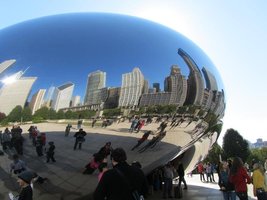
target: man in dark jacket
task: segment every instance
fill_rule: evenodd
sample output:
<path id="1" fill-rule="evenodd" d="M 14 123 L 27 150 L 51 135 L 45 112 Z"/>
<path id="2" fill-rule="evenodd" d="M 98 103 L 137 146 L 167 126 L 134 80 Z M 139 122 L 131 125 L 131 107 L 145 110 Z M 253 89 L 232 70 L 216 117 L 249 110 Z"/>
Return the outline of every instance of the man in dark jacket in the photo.
<path id="1" fill-rule="evenodd" d="M 75 133 L 74 137 L 76 138 L 75 141 L 74 150 L 76 150 L 78 143 L 79 145 L 79 149 L 81 149 L 82 145 L 82 144 L 85 140 L 84 136 L 85 137 L 86 136 L 86 132 L 82 130 L 84 129 L 80 128 L 78 132 Z"/>
<path id="2" fill-rule="evenodd" d="M 133 191 L 137 191 L 141 195 L 146 195 L 148 188 L 146 178 L 144 174 L 141 169 L 137 168 L 138 167 L 130 166 L 126 161 L 127 157 L 125 152 L 122 148 L 118 148 L 112 151 L 112 159 L 113 169 L 106 171 L 102 177 L 94 193 L 94 200 L 105 200 L 103 199 L 112 200 L 134 200 L 132 195 Z"/>
<path id="3" fill-rule="evenodd" d="M 185 180 L 184 177 L 185 174 L 184 171 L 183 163 L 180 161 L 179 162 L 177 172 L 179 177 L 179 181 L 178 186 L 181 187 L 181 182 L 183 182 L 184 186 L 185 191 L 187 189 L 187 185 Z"/>

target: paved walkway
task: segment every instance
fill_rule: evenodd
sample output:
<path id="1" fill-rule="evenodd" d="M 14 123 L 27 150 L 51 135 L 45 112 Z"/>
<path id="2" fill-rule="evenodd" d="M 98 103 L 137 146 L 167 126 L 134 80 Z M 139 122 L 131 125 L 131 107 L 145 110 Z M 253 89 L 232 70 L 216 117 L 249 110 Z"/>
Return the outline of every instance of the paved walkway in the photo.
<path id="1" fill-rule="evenodd" d="M 194 175 L 191 177 L 185 177 L 186 180 L 188 185 L 188 190 L 183 190 L 183 196 L 182 200 L 223 200 L 223 195 L 218 186 L 217 183 L 204 183 L 199 180 L 199 175 Z M 162 200 L 162 192 L 160 191 L 156 191 L 153 195 L 148 197 L 147 199 L 150 200 Z M 256 200 L 252 193 L 252 185 L 248 185 L 248 188 L 249 192 L 248 192 L 250 200 Z M 215 174 L 215 180 L 217 180 L 216 177 L 217 177 Z"/>
<path id="2" fill-rule="evenodd" d="M 151 163 L 158 166 L 156 162 L 161 162 L 166 163 L 168 158 L 166 156 L 174 153 L 178 151 L 175 141 L 179 141 L 182 147 L 188 142 L 189 135 L 180 135 L 184 133 L 178 129 L 166 136 L 163 141 L 154 148 L 146 151 L 141 154 L 136 151 L 130 151 L 131 147 L 136 144 L 137 138 L 141 137 L 142 133 L 137 134 L 128 132 L 129 123 L 115 124 L 105 129 L 97 127 L 96 128 L 84 127 L 85 131 L 87 132 L 86 141 L 83 145 L 82 150 L 73 151 L 74 139 L 73 134 L 77 130 L 73 130 L 69 137 L 64 137 L 65 124 L 59 124 L 44 123 L 37 124 L 39 131 L 47 133 L 47 141 L 54 141 L 56 146 L 56 153 L 55 155 L 56 163 L 46 163 L 45 157 L 37 157 L 35 149 L 28 138 L 27 131 L 30 125 L 23 125 L 25 141 L 24 146 L 24 155 L 20 158 L 27 163 L 28 169 L 36 172 L 43 177 L 50 179 L 42 185 L 34 184 L 34 200 L 88 200 L 92 199 L 90 194 L 93 192 L 97 184 L 97 172 L 92 175 L 84 175 L 81 173 L 84 167 L 89 161 L 94 153 L 98 151 L 107 141 L 111 141 L 113 147 L 123 147 L 127 151 L 129 164 L 135 160 L 140 161 L 145 169 L 149 170 Z M 11 156 L 15 152 L 6 152 L 4 156 L 0 156 L 0 200 L 8 200 L 8 192 L 18 193 L 19 189 L 16 176 L 9 173 L 9 166 L 11 162 Z M 188 183 L 195 186 L 190 186 L 188 191 L 185 191 L 184 199 L 202 199 L 199 197 L 222 195 L 217 189 L 217 185 L 213 188 L 208 189 L 202 188 L 210 185 L 208 184 L 202 185 L 194 179 L 188 179 Z M 158 124 L 146 126 L 143 129 L 150 130 L 155 130 Z M 160 193 L 156 193 L 148 199 L 161 199 Z M 155 156 L 151 156 L 151 153 L 155 153 Z"/>

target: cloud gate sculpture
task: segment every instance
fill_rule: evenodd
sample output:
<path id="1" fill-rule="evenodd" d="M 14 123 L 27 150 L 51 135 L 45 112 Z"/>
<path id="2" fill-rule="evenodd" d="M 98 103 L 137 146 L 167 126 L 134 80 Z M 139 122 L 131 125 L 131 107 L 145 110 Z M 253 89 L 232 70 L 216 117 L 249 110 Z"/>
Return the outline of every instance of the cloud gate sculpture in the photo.
<path id="1" fill-rule="evenodd" d="M 222 81 L 214 65 L 203 51 L 191 41 L 182 35 L 164 26 L 142 19 L 121 15 L 97 13 L 79 13 L 50 16 L 27 21 L 0 30 L 0 78 L 1 82 L 0 97 L 0 112 L 8 116 L 16 106 L 20 106 L 24 109 L 30 108 L 32 113 L 32 120 L 41 119 L 44 123 L 50 120 L 49 131 L 53 132 L 57 124 L 77 123 L 77 120 L 82 121 L 82 126 L 91 138 L 87 140 L 88 144 L 88 154 L 92 155 L 97 147 L 101 147 L 107 141 L 111 141 L 113 147 L 122 147 L 127 151 L 129 161 L 137 160 L 141 163 L 146 174 L 172 160 L 181 159 L 187 172 L 191 171 L 200 160 L 204 159 L 209 149 L 217 139 L 220 133 L 225 107 L 225 97 Z M 40 110 L 46 109 L 62 115 L 58 119 L 41 116 Z M 92 123 L 95 118 L 96 126 L 92 129 Z M 138 140 L 147 132 L 144 140 Z"/>

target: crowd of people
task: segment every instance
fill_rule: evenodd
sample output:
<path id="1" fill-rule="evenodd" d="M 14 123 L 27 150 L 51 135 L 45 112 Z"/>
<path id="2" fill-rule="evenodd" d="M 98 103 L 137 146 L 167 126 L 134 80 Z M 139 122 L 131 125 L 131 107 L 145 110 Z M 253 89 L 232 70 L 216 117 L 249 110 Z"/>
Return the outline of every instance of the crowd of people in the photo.
<path id="1" fill-rule="evenodd" d="M 229 159 L 226 161 L 219 162 L 217 166 L 213 164 L 209 163 L 202 164 L 204 163 L 200 162 L 197 166 L 197 170 L 200 176 L 200 180 L 203 182 L 215 182 L 213 172 L 218 172 L 218 184 L 220 189 L 223 193 L 224 200 L 236 200 L 238 196 L 239 200 L 248 200 L 248 189 L 247 184 L 253 184 L 253 193 L 255 197 L 259 200 L 267 200 L 267 174 L 264 172 L 267 171 L 267 157 L 265 163 L 265 170 L 263 165 L 258 161 L 253 161 L 250 169 L 248 164 L 243 162 L 240 157 L 235 157 L 233 160 Z M 206 180 L 204 179 L 206 174 Z"/>

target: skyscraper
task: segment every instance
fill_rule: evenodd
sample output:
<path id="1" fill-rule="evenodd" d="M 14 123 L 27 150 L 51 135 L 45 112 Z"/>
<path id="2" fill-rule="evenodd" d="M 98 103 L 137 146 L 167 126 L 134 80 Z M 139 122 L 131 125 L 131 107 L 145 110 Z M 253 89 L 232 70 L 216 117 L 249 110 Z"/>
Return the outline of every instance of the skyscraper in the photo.
<path id="1" fill-rule="evenodd" d="M 85 105 L 99 104 L 102 102 L 98 102 L 97 99 L 99 99 L 99 95 L 101 95 L 99 89 L 101 89 L 105 87 L 106 85 L 106 72 L 103 72 L 99 70 L 98 70 L 94 72 L 93 72 L 88 75 L 88 78 L 86 92 L 84 102 Z"/>
<path id="2" fill-rule="evenodd" d="M 43 104 L 44 98 L 44 94 L 45 96 L 46 91 L 45 89 L 41 89 L 33 95 L 30 102 L 29 106 L 32 111 L 32 114 L 34 114 L 36 110 L 40 109 Z"/>
<path id="3" fill-rule="evenodd" d="M 203 66 L 202 70 L 206 83 L 207 90 L 208 89 L 214 91 L 214 90 L 218 90 L 217 82 L 215 76 L 209 71 L 205 68 Z"/>
<path id="4" fill-rule="evenodd" d="M 2 73 L 10 67 L 17 61 L 13 59 L 9 60 L 7 60 L 1 63 L 0 64 L 0 75 Z"/>
<path id="5" fill-rule="evenodd" d="M 71 100 L 71 104 L 70 107 L 73 107 L 80 106 L 81 102 L 80 99 L 82 98 L 79 96 L 73 96 Z"/>
<path id="6" fill-rule="evenodd" d="M 202 103 L 204 92 L 204 81 L 202 77 L 201 70 L 200 72 L 199 68 L 195 62 L 183 49 L 179 48 L 178 53 L 183 59 L 187 65 L 190 71 L 189 76 L 187 81 L 188 83 L 187 95 L 185 103 L 187 105 L 202 105 Z"/>
<path id="7" fill-rule="evenodd" d="M 24 107 L 25 104 L 30 93 L 33 83 L 36 81 L 37 77 L 24 77 L 26 78 L 21 78 L 17 80 L 16 80 L 12 83 L 8 84 L 4 84 L 2 88 L 0 90 L 0 112 L 4 112 L 7 116 L 17 105 Z"/>
<path id="8" fill-rule="evenodd" d="M 74 84 L 70 82 L 68 82 L 56 88 L 55 89 L 54 96 L 52 101 L 52 105 L 51 107 L 56 111 L 57 111 L 62 108 L 66 108 L 69 107 L 72 96 L 73 91 L 74 87 Z"/>
<path id="9" fill-rule="evenodd" d="M 153 83 L 153 88 L 157 89 L 156 90 L 156 92 L 160 92 L 160 83 Z"/>
<path id="10" fill-rule="evenodd" d="M 171 98 L 169 104 L 177 105 L 182 106 L 184 103 L 186 99 L 187 89 L 187 82 L 185 76 L 182 75 L 180 69 L 177 65 L 172 65 L 171 68 L 171 72 L 169 76 L 165 78 L 164 85 L 165 83 L 164 87 L 166 92 L 171 92 Z"/>
<path id="11" fill-rule="evenodd" d="M 135 67 L 132 72 L 128 73 L 122 75 L 122 84 L 120 94 L 119 103 L 119 107 L 134 107 L 138 105 L 140 97 L 141 97 L 144 85 L 144 77 L 142 73 L 138 67 Z"/>

